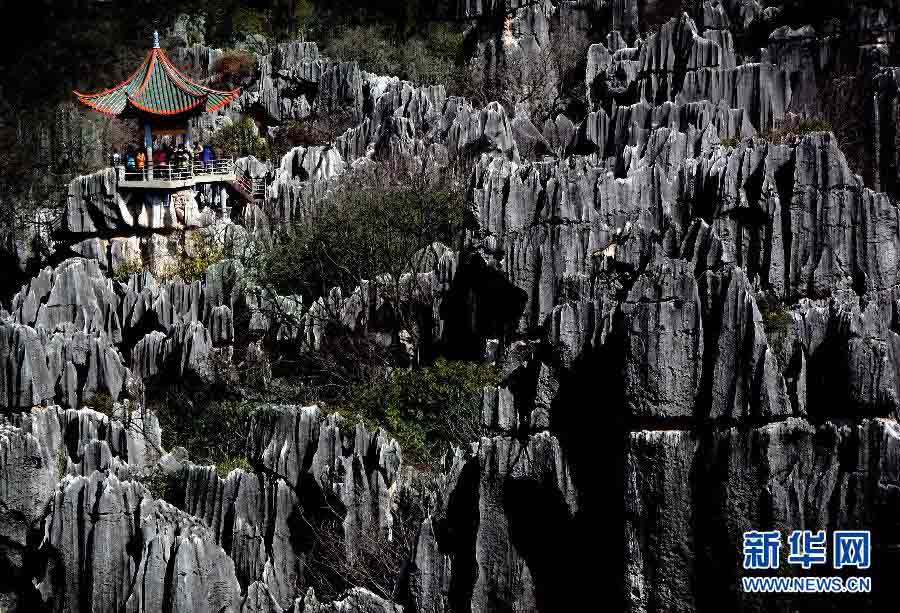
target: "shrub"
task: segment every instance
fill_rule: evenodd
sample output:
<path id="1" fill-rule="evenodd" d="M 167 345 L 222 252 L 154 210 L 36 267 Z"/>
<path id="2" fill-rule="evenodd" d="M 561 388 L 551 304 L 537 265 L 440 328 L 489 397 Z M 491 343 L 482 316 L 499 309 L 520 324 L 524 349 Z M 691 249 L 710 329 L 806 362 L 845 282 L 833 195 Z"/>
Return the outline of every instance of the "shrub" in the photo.
<path id="1" fill-rule="evenodd" d="M 124 260 L 113 272 L 113 278 L 118 281 L 123 283 L 127 283 L 132 274 L 141 273 L 145 270 L 142 260 L 138 257 L 134 257 Z"/>
<path id="2" fill-rule="evenodd" d="M 212 68 L 211 86 L 216 89 L 231 90 L 237 88 L 246 80 L 252 77 L 258 69 L 258 61 L 255 55 L 247 51 L 241 50 L 227 50 L 216 60 Z"/>
<path id="3" fill-rule="evenodd" d="M 293 147 L 331 144 L 348 129 L 354 126 L 353 111 L 348 105 L 333 105 L 332 107 L 318 112 L 301 120 L 291 120 L 279 129 L 271 145 L 274 157 L 279 158 L 288 152 Z"/>
<path id="4" fill-rule="evenodd" d="M 325 54 L 330 58 L 339 62 L 357 62 L 361 68 L 367 71 L 379 74 L 394 75 L 399 73 L 399 68 L 397 60 L 397 52 L 389 41 L 385 32 L 376 26 L 361 26 L 344 29 L 338 36 L 331 39 L 325 48 Z"/>
<path id="5" fill-rule="evenodd" d="M 271 154 L 267 140 L 260 136 L 258 129 L 251 118 L 246 117 L 242 120 L 231 124 L 216 131 L 212 138 L 211 143 L 220 157 L 235 156 L 239 157 L 251 155 L 263 160 L 270 158 Z"/>
<path id="6" fill-rule="evenodd" d="M 345 403 L 340 407 L 339 412 L 351 419 L 361 419 L 369 425 L 381 426 L 398 440 L 404 455 L 404 459 L 414 465 L 433 466 L 438 463 L 450 445 L 464 445 L 479 437 L 483 387 L 497 385 L 499 377 L 495 368 L 474 362 L 450 361 L 439 358 L 433 365 L 421 368 L 395 369 L 379 380 L 370 381 L 356 386 Z"/>
<path id="7" fill-rule="evenodd" d="M 115 412 L 115 402 L 108 392 L 97 391 L 91 400 L 84 402 L 85 406 L 92 408 L 96 411 L 105 415 L 108 417 L 113 417 Z"/>
<path id="8" fill-rule="evenodd" d="M 252 470 L 252 469 L 244 454 L 234 456 L 228 456 L 215 463 L 217 473 L 220 477 L 224 478 L 228 476 L 232 470 L 241 469 L 248 472 Z"/>
<path id="9" fill-rule="evenodd" d="M 203 404 L 193 403 L 176 390 L 154 390 L 153 399 L 149 403 L 159 420 L 163 435 L 163 448 L 170 449 L 178 445 L 190 450 L 193 462 L 206 465 L 215 465 L 220 474 L 227 474 L 234 467 L 249 468 L 244 459 L 246 434 L 250 416 L 254 407 L 253 403 L 235 400 L 219 400 Z"/>
<path id="10" fill-rule="evenodd" d="M 433 41 L 424 40 L 420 38 L 415 38 L 400 47 L 397 52 L 397 61 L 399 68 L 405 79 L 415 83 L 424 85 L 439 84 L 446 84 L 453 78 L 456 70 L 455 57 L 458 51 L 450 44 L 436 48 L 432 45 Z"/>
<path id="11" fill-rule="evenodd" d="M 790 356 L 785 356 L 785 343 L 793 325 L 793 318 L 788 308 L 779 299 L 772 297 L 768 297 L 757 301 L 761 313 L 764 327 L 769 344 L 779 361 L 783 361 Z"/>
<path id="12" fill-rule="evenodd" d="M 775 125 L 772 129 L 758 134 L 758 138 L 768 143 L 775 144 L 783 144 L 805 135 L 817 132 L 832 132 L 832 125 L 827 120 L 817 117 L 808 117 L 802 116 L 797 118 L 786 118 Z"/>
<path id="13" fill-rule="evenodd" d="M 357 62 L 363 70 L 382 75 L 395 75 L 418 84 L 436 84 L 449 82 L 456 69 L 456 63 L 461 55 L 464 39 L 462 32 L 443 24 L 430 26 L 423 35 L 415 36 L 407 40 L 393 40 L 386 29 L 375 26 L 362 26 L 346 28 L 328 42 L 325 48 L 325 54 L 334 60 L 344 62 Z"/>
<path id="14" fill-rule="evenodd" d="M 380 332 L 392 347 L 399 347 L 400 332 L 409 332 L 415 345 L 417 315 L 413 306 L 420 298 L 421 285 L 404 283 L 406 273 L 424 271 L 433 255 L 435 243 L 452 244 L 463 233 L 465 210 L 463 177 L 467 171 L 464 166 L 443 168 L 438 172 L 424 172 L 419 168 L 385 164 L 362 169 L 344 176 L 332 189 L 327 203 L 318 211 L 312 211 L 282 231 L 276 242 L 260 256 L 245 259 L 244 268 L 265 296 L 302 296 L 302 307 L 294 300 L 295 309 L 283 308 L 285 303 L 272 301 L 269 315 L 281 324 L 297 330 L 305 325 L 310 306 L 337 287 L 348 296 L 367 281 L 379 279 L 378 288 L 383 300 L 377 317 L 367 318 L 368 329 L 359 334 L 350 334 L 345 320 L 332 301 L 323 301 L 319 316 L 321 326 L 327 328 L 330 347 L 312 347 L 325 368 L 316 368 L 321 377 L 353 372 L 357 367 L 328 372 L 341 364 L 347 365 L 347 355 L 363 360 L 380 359 L 378 348 L 365 341 L 370 333 Z M 332 382 L 345 388 L 347 382 L 340 383 L 334 375 Z M 328 350 L 334 352 L 334 360 L 329 362 Z"/>
<path id="15" fill-rule="evenodd" d="M 154 499 L 159 500 L 163 500 L 175 504 L 178 500 L 178 490 L 180 485 L 176 476 L 166 474 L 157 466 L 152 469 L 140 479 L 141 483 L 149 490 Z"/>
<path id="16" fill-rule="evenodd" d="M 166 267 L 160 276 L 162 280 L 168 280 L 178 277 L 187 283 L 203 279 L 208 267 L 222 260 L 224 256 L 224 252 L 221 246 L 212 238 L 196 233 L 192 233 L 187 237 L 184 249 L 177 256 L 174 263 Z"/>

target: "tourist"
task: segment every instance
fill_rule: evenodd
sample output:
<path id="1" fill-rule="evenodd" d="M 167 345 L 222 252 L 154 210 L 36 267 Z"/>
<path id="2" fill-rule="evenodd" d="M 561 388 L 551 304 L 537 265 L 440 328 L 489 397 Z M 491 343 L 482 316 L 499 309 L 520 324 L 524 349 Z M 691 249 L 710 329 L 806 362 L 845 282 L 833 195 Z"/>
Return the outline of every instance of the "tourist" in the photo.
<path id="1" fill-rule="evenodd" d="M 211 165 L 214 158 L 214 152 L 209 144 L 204 144 L 202 151 L 202 159 L 204 166 L 207 171 L 211 170 Z"/>
<path id="2" fill-rule="evenodd" d="M 114 150 L 112 154 L 112 163 L 113 167 L 118 167 L 120 164 L 121 159 L 118 150 Z"/>
<path id="3" fill-rule="evenodd" d="M 186 153 L 184 145 L 179 145 L 176 150 L 175 157 L 176 165 L 180 172 L 186 169 Z"/>
<path id="4" fill-rule="evenodd" d="M 136 165 L 134 151 L 132 148 L 129 148 L 126 154 L 126 172 L 133 172 L 135 169 L 135 163 Z"/>
<path id="5" fill-rule="evenodd" d="M 195 166 L 202 161 L 202 147 L 199 143 L 195 143 L 191 151 L 191 158 L 192 166 Z"/>
<path id="6" fill-rule="evenodd" d="M 153 162 L 154 166 L 162 168 L 167 164 L 167 158 L 165 150 L 161 146 L 154 151 L 153 158 Z"/>
<path id="7" fill-rule="evenodd" d="M 139 150 L 137 154 L 135 159 L 136 163 L 136 167 L 139 172 L 144 172 L 146 156 L 143 150 Z"/>

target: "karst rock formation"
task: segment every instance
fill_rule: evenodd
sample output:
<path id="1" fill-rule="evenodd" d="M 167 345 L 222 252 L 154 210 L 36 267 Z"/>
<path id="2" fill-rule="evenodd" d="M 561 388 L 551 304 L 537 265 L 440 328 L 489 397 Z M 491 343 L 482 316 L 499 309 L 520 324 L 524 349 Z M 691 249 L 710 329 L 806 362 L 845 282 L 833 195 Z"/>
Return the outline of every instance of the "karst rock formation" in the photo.
<path id="1" fill-rule="evenodd" d="M 0 606 L 23 611 L 467 612 L 502 611 L 889 611 L 897 607 L 892 583 L 900 572 L 900 70 L 896 43 L 900 6 L 896 0 L 846 2 L 840 19 L 804 25 L 784 21 L 804 2 L 713 0 L 686 2 L 659 21 L 663 0 L 465 0 L 457 16 L 474 20 L 474 55 L 488 74 L 512 58 L 538 56 L 562 31 L 575 29 L 589 38 L 577 122 L 561 113 L 540 122 L 526 111 L 448 95 L 447 84 L 417 85 L 326 58 L 312 42 L 285 43 L 260 60 L 260 75 L 234 105 L 205 120 L 208 132 L 246 112 L 277 122 L 302 119 L 337 100 L 352 107 L 354 125 L 329 145 L 298 147 L 268 164 L 246 157 L 240 166 L 267 183 L 265 199 L 224 216 L 225 191 L 208 187 L 161 199 L 120 190 L 113 169 L 76 178 L 52 235 L 55 255 L 0 308 Z M 162 450 L 160 424 L 138 406 L 146 385 L 169 376 L 204 385 L 212 358 L 265 362 L 263 336 L 322 343 L 329 333 L 312 315 L 290 327 L 268 315 L 273 300 L 241 282 L 241 263 L 230 257 L 210 267 L 201 281 L 161 280 L 158 273 L 191 234 L 220 236 L 234 253 L 297 218 L 327 212 L 329 184 L 384 157 L 410 158 L 438 172 L 460 158 L 472 162 L 466 197 L 473 223 L 462 245 L 437 245 L 426 269 L 406 273 L 410 301 L 429 313 L 424 337 L 497 363 L 503 380 L 484 391 L 481 438 L 449 451 L 440 472 L 419 479 L 392 436 L 311 406 L 271 405 L 255 411 L 246 433 L 245 466 L 225 476 L 190 461 L 190 449 Z M 873 594 L 836 597 L 747 595 L 740 590 L 742 533 L 754 529 L 871 529 Z M 400 496 L 421 496 L 427 511 L 390 595 L 354 587 L 340 600 L 321 602 L 301 579 L 313 556 L 303 519 L 326 501 L 339 516 L 346 559 L 362 555 L 369 534 L 392 534 Z M 812 131 L 770 138 L 820 103 L 827 78 L 849 65 L 863 91 L 855 167 L 836 132 Z M 379 307 L 378 279 L 350 294 L 328 296 L 350 329 L 361 328 Z M 174 61 L 201 74 L 210 71 L 219 50 L 196 46 L 172 51 Z M 164 473 L 172 491 L 162 500 L 145 481 L 155 471 Z M 112 272 L 136 256 L 148 270 L 117 280 Z M 115 409 L 94 410 L 106 398 Z"/>

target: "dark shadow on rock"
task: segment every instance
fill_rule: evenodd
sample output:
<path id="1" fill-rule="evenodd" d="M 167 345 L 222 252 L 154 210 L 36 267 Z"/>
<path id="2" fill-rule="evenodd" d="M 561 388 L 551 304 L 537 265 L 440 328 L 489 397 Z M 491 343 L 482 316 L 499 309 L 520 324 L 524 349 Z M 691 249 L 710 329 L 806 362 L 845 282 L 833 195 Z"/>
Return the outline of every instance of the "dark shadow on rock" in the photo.
<path id="1" fill-rule="evenodd" d="M 510 282 L 504 272 L 488 265 L 480 255 L 472 254 L 464 257 L 458 269 L 451 288 L 441 306 L 441 316 L 445 323 L 445 333 L 440 351 L 448 357 L 456 359 L 480 359 L 483 349 L 482 345 L 483 339 L 494 338 L 500 339 L 502 347 L 512 334 L 525 307 L 528 294 Z"/>
<path id="2" fill-rule="evenodd" d="M 453 571 L 450 582 L 448 598 L 450 609 L 456 613 L 469 613 L 477 574 L 476 557 L 476 540 L 479 523 L 479 490 L 480 474 L 477 458 L 468 462 L 461 472 L 456 487 L 452 490 L 447 506 L 446 517 L 442 518 L 437 527 L 436 534 L 438 544 L 442 553 L 451 557 L 453 565 Z"/>
<path id="3" fill-rule="evenodd" d="M 559 440 L 578 495 L 578 511 L 560 536 L 566 539 L 563 549 L 567 554 L 553 561 L 561 568 L 555 577 L 563 577 L 563 586 L 591 586 L 592 592 L 605 594 L 610 610 L 625 610 L 624 580 L 625 520 L 624 487 L 624 460 L 626 436 L 622 371 L 623 354 L 621 333 L 612 332 L 603 347 L 595 348 L 586 347 L 569 369 L 560 371 L 559 390 L 550 408 L 551 430 Z M 604 560 L 602 573 L 597 566 L 587 560 Z M 552 522 L 541 520 L 540 530 L 548 529 Z M 546 610 L 568 610 L 552 607 Z M 558 595 L 549 593 L 551 599 Z"/>
<path id="4" fill-rule="evenodd" d="M 584 596 L 581 590 L 573 588 L 575 581 L 578 566 L 584 565 L 586 559 L 572 555 L 572 544 L 578 542 L 580 535 L 574 518 L 570 517 L 568 507 L 560 492 L 554 485 L 527 479 L 507 479 L 504 485 L 503 505 L 508 518 L 510 539 L 518 553 L 527 564 L 532 578 L 537 609 L 545 612 L 578 610 Z"/>

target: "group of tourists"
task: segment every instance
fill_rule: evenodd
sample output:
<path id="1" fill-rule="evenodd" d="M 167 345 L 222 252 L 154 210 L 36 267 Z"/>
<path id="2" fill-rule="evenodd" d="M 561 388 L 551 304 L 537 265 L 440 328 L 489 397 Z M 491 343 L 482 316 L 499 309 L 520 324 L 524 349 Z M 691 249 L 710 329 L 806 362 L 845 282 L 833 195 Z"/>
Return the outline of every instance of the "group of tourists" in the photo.
<path id="1" fill-rule="evenodd" d="M 202 163 L 202 170 L 209 170 L 212 162 L 216 159 L 214 151 L 210 144 L 201 145 L 197 143 L 192 148 L 183 143 L 173 147 L 170 143 L 161 143 L 153 147 L 152 154 L 152 166 L 154 170 L 164 174 L 170 171 L 187 171 L 193 169 L 196 162 Z M 116 151 L 112 153 L 112 163 L 115 168 L 124 164 L 126 173 L 143 173 L 149 167 L 147 154 L 144 148 L 135 144 L 127 145 L 123 155 Z"/>

